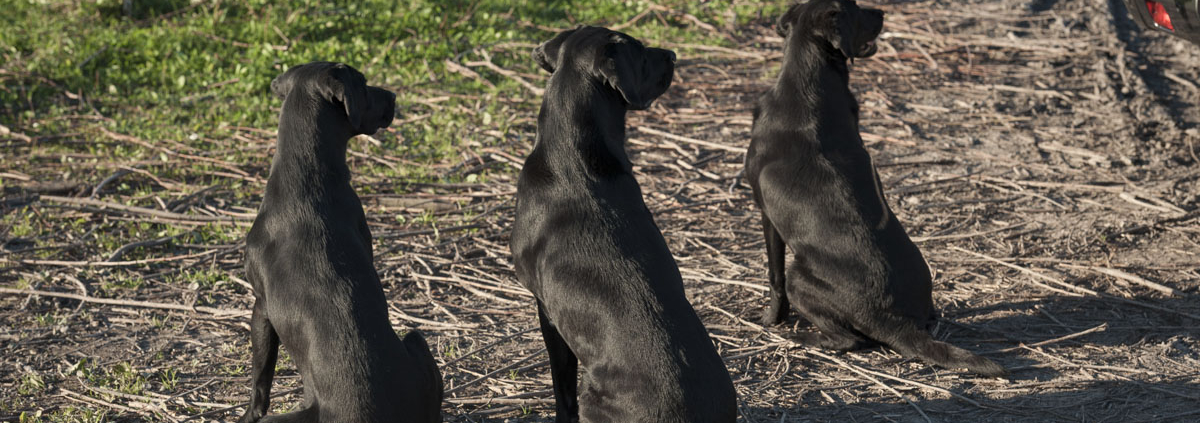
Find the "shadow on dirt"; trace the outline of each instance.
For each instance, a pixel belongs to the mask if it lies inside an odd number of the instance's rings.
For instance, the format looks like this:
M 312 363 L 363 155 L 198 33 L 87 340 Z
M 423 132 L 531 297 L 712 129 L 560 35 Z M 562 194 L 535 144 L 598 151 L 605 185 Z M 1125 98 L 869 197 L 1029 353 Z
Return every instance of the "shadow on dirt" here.
M 981 401 L 978 406 L 958 399 L 947 399 L 916 401 L 912 404 L 844 401 L 835 390 L 824 393 L 839 404 L 805 407 L 806 402 L 827 402 L 819 392 L 798 392 L 798 402 L 780 405 L 772 408 L 749 408 L 742 411 L 758 421 L 783 422 L 816 421 L 865 421 L 926 422 L 913 406 L 919 408 L 934 422 L 961 422 L 964 415 L 979 416 L 981 412 L 987 413 L 986 422 L 1071 422 L 1118 421 L 1127 423 L 1172 422 L 1194 421 L 1200 414 L 1200 410 L 1196 409 L 1194 396 L 1200 395 L 1200 385 L 1193 383 L 1149 383 L 1095 380 L 1086 384 L 1079 390 L 1046 394 L 1038 393 L 1036 387 L 1012 387 L 1011 391 L 1018 394 L 1004 399 Z
M 1091 361 L 1071 361 L 1054 363 L 1022 352 L 1020 347 L 1046 342 L 1046 347 L 1132 348 L 1138 352 L 1140 362 L 1157 361 L 1168 367 L 1175 367 L 1174 362 L 1200 362 L 1200 321 L 1187 316 L 1200 315 L 1200 297 L 1189 294 L 1171 298 L 1130 298 L 1160 309 L 1139 306 L 1111 298 L 1058 296 L 1039 300 L 1003 303 L 977 308 L 943 308 L 938 328 L 934 330 L 935 338 L 987 357 L 1014 371 L 1011 378 L 1015 381 L 1049 380 L 1058 376 L 1059 370 L 1044 364 L 1070 368 L 1098 364 Z M 784 338 L 794 333 L 816 330 L 792 312 L 786 324 L 770 329 Z M 866 349 L 845 354 L 866 354 L 874 349 Z
M 1029 6 L 1030 11 L 1035 13 L 1039 13 L 1047 11 L 1053 8 L 1058 2 L 1058 0 L 1033 0 Z
M 1130 12 L 1121 0 L 1108 0 L 1111 20 L 1116 31 L 1116 36 L 1132 54 L 1126 56 L 1134 65 L 1130 70 L 1142 80 L 1165 109 L 1173 123 L 1180 126 L 1174 129 L 1185 130 L 1189 125 L 1185 118 L 1185 111 L 1190 106 L 1189 102 L 1172 93 L 1172 82 L 1167 76 L 1161 65 L 1148 58 L 1151 43 L 1155 40 L 1150 31 L 1143 31 L 1130 16 Z M 1137 134 L 1143 138 L 1155 138 L 1156 126 L 1163 122 L 1140 122 Z M 1142 93 L 1133 92 L 1130 86 L 1131 91 L 1125 96 L 1126 100 L 1135 98 Z M 1120 60 L 1119 56 L 1113 60 Z
M 1013 343 L 1031 344 L 1074 334 L 1105 325 L 1102 329 L 1061 342 L 1071 344 L 1082 343 L 1109 346 L 1143 346 L 1147 344 L 1166 342 L 1175 336 L 1200 334 L 1199 322 L 1190 317 L 1199 314 L 1196 305 L 1200 303 L 1200 298 L 1193 294 L 1183 294 L 1178 297 L 1130 298 L 1135 302 L 1147 304 L 1156 308 L 1140 306 L 1113 298 L 1056 296 L 1040 300 L 1005 303 L 974 309 L 943 310 L 944 317 L 950 324 L 991 336 L 999 336 Z M 1200 352 L 1186 349 L 1179 352 L 1200 360 Z M 972 324 L 958 323 L 969 316 L 977 316 Z

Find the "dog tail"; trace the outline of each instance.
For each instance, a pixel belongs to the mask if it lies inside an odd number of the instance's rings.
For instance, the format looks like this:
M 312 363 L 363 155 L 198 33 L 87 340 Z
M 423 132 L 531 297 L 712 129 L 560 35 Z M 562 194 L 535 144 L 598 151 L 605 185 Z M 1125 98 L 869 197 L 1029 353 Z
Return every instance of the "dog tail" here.
M 880 315 L 885 322 L 877 322 L 867 327 L 878 328 L 887 328 L 867 335 L 890 346 L 904 356 L 923 360 L 928 363 L 951 369 L 966 369 L 977 374 L 990 377 L 1005 377 L 1008 373 L 1006 369 L 993 361 L 947 343 L 935 340 L 929 333 L 919 328 L 909 320 L 888 312 L 886 317 Z

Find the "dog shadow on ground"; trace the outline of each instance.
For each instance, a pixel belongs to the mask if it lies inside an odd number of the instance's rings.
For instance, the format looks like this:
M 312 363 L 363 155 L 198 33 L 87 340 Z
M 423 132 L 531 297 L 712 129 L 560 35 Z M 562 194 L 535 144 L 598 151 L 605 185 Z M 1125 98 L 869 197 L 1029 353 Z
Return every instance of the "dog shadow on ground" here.
M 1118 421 L 1128 423 L 1171 422 L 1188 422 L 1200 418 L 1200 409 L 1195 408 L 1195 400 L 1170 392 L 1200 392 L 1200 383 L 1146 382 L 1096 380 L 1080 384 L 1059 392 L 1039 392 L 1045 388 L 1038 386 L 1026 386 L 1009 389 L 990 399 L 978 399 L 978 405 L 955 399 L 915 400 L 910 404 L 900 401 L 892 403 L 843 401 L 835 392 L 825 392 L 838 403 L 806 407 L 806 403 L 827 402 L 818 390 L 799 393 L 795 402 L 774 407 L 744 408 L 739 422 L 849 422 L 853 421 L 924 422 L 1071 422 Z
M 968 309 L 949 308 L 942 310 L 946 323 L 963 328 L 979 335 L 965 335 L 992 338 L 1015 345 L 1032 345 L 1040 343 L 1053 347 L 1088 345 L 1103 347 L 1130 347 L 1143 348 L 1149 345 L 1174 342 L 1183 354 L 1191 354 L 1193 359 L 1200 360 L 1200 340 L 1191 340 L 1191 347 L 1174 341 L 1182 337 L 1199 335 L 1197 321 L 1191 316 L 1196 316 L 1200 298 L 1193 294 L 1183 294 L 1176 297 L 1140 297 L 1124 299 L 1113 297 L 1079 297 L 1057 296 L 1034 300 L 998 303 L 993 305 Z M 1145 304 L 1144 306 L 1131 303 L 1124 300 Z
M 1013 373 L 1002 385 L 967 384 L 960 388 L 941 386 L 978 402 L 973 403 L 960 399 L 918 399 L 941 395 L 913 389 L 902 383 L 887 383 L 903 392 L 912 403 L 856 399 L 860 391 L 845 386 L 810 389 L 783 396 L 788 400 L 769 407 L 743 407 L 739 421 L 762 422 L 888 421 L 893 422 L 1080 422 L 1103 421 L 1138 422 L 1187 422 L 1200 420 L 1200 382 L 1196 372 L 1200 367 L 1200 321 L 1194 320 L 1200 300 L 1194 293 L 1173 297 L 1144 297 L 1128 298 L 1157 308 L 1141 306 L 1112 298 L 1059 296 L 979 307 L 943 307 L 943 320 L 934 332 L 937 338 L 982 354 L 1003 364 Z M 799 372 L 820 372 L 816 368 Z

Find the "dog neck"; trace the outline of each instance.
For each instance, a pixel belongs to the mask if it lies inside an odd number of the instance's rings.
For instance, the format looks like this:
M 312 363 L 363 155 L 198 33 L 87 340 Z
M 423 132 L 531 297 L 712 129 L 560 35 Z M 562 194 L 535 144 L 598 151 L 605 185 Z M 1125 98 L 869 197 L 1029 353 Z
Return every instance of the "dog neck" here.
M 356 135 L 347 124 L 343 110 L 327 105 L 312 107 L 311 103 L 298 98 L 293 101 L 285 101 L 278 131 L 277 151 L 271 168 L 270 181 L 278 180 L 304 184 L 323 184 L 343 182 L 348 183 L 350 175 L 346 160 L 346 151 L 349 139 Z
M 554 157 L 579 157 L 575 163 L 556 163 L 551 166 L 579 168 L 582 164 L 584 172 L 591 172 L 600 167 L 610 169 L 614 163 L 623 171 L 632 173 L 632 166 L 625 149 L 625 126 L 627 109 L 623 99 L 611 88 L 589 76 L 567 69 L 561 69 L 553 75 L 547 87 L 538 118 L 538 133 L 535 148 L 556 150 Z M 583 80 L 589 82 L 571 84 Z
M 849 70 L 845 56 L 827 41 L 808 33 L 795 33 L 789 38 L 780 75 L 773 90 L 777 99 L 785 104 L 786 113 L 796 113 L 811 116 L 806 121 L 825 127 L 839 127 L 858 128 L 859 105 L 849 87 Z M 823 142 L 844 142 L 843 137 L 818 137 Z M 853 121 L 844 122 L 848 115 Z
M 787 41 L 787 47 L 781 72 L 785 77 L 780 77 L 777 87 L 784 88 L 790 84 L 803 85 L 820 91 L 831 87 L 848 89 L 849 79 L 849 70 L 845 56 L 836 48 L 828 42 L 811 33 L 795 33 Z

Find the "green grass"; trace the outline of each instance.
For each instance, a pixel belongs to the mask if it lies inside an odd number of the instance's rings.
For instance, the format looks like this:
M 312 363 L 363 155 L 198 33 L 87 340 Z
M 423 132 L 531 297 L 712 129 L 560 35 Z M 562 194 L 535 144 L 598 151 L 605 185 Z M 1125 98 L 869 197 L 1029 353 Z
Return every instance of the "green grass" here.
M 17 393 L 24 396 L 29 396 L 41 393 L 45 390 L 46 384 L 43 378 L 38 373 L 28 372 L 21 376 L 17 384 Z
M 88 407 L 76 407 L 72 406 L 59 409 L 43 416 L 42 411 L 30 412 L 22 412 L 18 417 L 18 423 L 99 423 L 109 421 L 107 411 Z
M 362 70 L 372 82 L 398 91 L 401 105 L 438 93 L 475 95 L 481 93 L 529 97 L 516 82 L 485 70 L 479 70 L 494 86 L 447 71 L 444 61 L 465 56 L 478 61 L 473 48 L 509 42 L 537 43 L 553 35 L 534 26 L 565 28 L 577 23 L 615 24 L 624 22 L 650 7 L 652 2 L 620 0 L 578 1 L 436 1 L 432 0 L 335 2 L 253 0 L 237 2 L 182 0 L 138 0 L 131 16 L 124 15 L 119 0 L 73 1 L 13 0 L 0 18 L 0 61 L 5 63 L 0 78 L 0 122 L 30 135 L 80 132 L 80 126 L 103 125 L 116 132 L 151 140 L 171 140 L 205 151 L 213 147 L 205 139 L 228 137 L 231 126 L 272 128 L 278 103 L 267 93 L 269 81 L 289 66 L 313 60 L 342 60 Z M 439 113 L 410 128 L 397 129 L 409 143 L 389 143 L 383 147 L 436 161 L 458 151 L 474 125 L 504 127 L 501 117 L 515 112 L 506 105 L 453 98 L 442 105 L 450 112 Z M 634 36 L 651 39 L 721 44 L 725 41 L 699 30 L 674 14 L 663 14 L 662 21 L 651 15 L 626 30 Z M 724 25 L 728 19 L 745 19 L 758 13 L 758 3 L 739 2 L 736 8 L 725 0 L 703 2 L 681 1 L 657 2 L 715 25 Z M 140 147 L 108 144 L 85 147 L 95 155 L 153 159 L 156 153 Z M 493 56 L 499 66 L 527 73 L 537 73 L 525 47 Z M 485 109 L 477 116 L 454 110 L 460 106 Z M 81 113 L 106 117 L 102 122 L 77 119 Z M 392 171 L 395 176 L 412 176 L 415 171 Z

